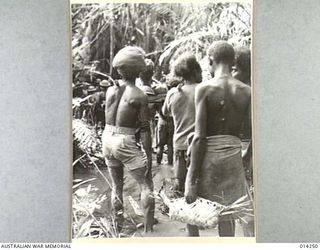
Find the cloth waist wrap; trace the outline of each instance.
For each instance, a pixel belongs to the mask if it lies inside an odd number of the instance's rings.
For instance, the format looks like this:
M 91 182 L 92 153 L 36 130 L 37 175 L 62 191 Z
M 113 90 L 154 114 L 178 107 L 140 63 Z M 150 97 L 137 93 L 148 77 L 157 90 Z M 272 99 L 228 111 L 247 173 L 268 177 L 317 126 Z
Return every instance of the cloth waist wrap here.
M 136 129 L 135 128 L 123 127 L 115 126 L 106 124 L 105 127 L 104 131 L 111 132 L 117 134 L 118 134 L 135 135 L 136 131 Z
M 229 205 L 246 194 L 246 183 L 241 154 L 241 142 L 239 138 L 231 135 L 214 135 L 206 138 L 206 150 L 200 172 L 200 180 L 198 186 L 198 196 L 217 202 L 224 205 Z

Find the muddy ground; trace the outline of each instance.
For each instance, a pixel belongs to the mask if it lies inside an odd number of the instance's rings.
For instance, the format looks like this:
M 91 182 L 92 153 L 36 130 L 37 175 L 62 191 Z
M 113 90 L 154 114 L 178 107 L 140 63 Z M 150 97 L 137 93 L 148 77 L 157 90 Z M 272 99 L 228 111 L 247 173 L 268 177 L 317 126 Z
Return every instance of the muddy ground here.
M 143 228 L 137 229 L 136 225 L 143 223 L 143 217 L 136 214 L 128 199 L 130 195 L 135 201 L 139 202 L 140 191 L 138 186 L 125 169 L 124 193 L 125 223 L 123 233 L 123 237 L 142 237 Z M 78 179 L 87 180 L 91 178 L 97 178 L 81 186 L 82 188 L 87 186 L 90 184 L 98 189 L 95 191 L 99 194 L 107 194 L 107 200 L 103 203 L 101 208 L 95 212 L 95 217 L 106 217 L 110 216 L 110 199 L 111 189 L 108 183 L 94 167 L 88 168 L 78 167 L 74 169 L 74 179 Z M 186 236 L 185 224 L 177 221 L 171 221 L 167 215 L 162 214 L 159 208 L 160 208 L 162 203 L 160 200 L 156 200 L 155 218 L 160 222 L 154 226 L 154 232 L 148 236 L 155 237 L 163 237 Z M 159 190 L 162 184 L 163 178 L 172 178 L 172 167 L 167 164 L 157 165 L 155 161 L 155 156 L 154 154 L 153 169 L 153 176 L 155 191 Z M 215 229 L 200 230 L 200 236 L 218 236 L 217 228 Z M 236 236 L 243 237 L 243 231 L 238 221 L 236 224 Z M 105 167 L 100 167 L 101 172 L 110 180 L 107 168 Z M 164 155 L 164 161 L 166 161 L 166 155 Z

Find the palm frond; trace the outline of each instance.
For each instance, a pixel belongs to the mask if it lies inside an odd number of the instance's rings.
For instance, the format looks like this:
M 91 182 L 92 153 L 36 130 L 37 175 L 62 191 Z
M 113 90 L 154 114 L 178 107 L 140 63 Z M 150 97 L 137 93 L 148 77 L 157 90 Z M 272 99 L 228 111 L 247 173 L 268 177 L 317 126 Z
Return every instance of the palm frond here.
M 72 127 L 73 137 L 80 149 L 85 152 L 95 153 L 101 149 L 101 142 L 99 138 L 96 134 L 94 130 L 88 126 L 85 122 L 79 119 L 74 119 L 72 125 Z

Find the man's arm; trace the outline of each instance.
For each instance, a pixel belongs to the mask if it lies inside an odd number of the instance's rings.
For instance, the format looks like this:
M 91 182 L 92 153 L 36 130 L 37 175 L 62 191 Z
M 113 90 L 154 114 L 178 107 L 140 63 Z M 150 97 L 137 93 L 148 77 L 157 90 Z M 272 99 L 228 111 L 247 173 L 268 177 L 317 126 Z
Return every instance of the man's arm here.
M 244 120 L 244 138 L 248 139 L 252 139 L 252 125 L 251 108 L 251 95 L 250 98 Z M 252 156 L 252 142 L 251 140 L 248 149 L 246 153 L 243 157 L 243 158 L 245 161 L 249 161 Z
M 169 99 L 171 95 L 171 91 L 170 90 L 167 94 L 162 107 L 161 111 L 161 115 L 166 116 L 170 116 L 171 114 L 170 106 L 169 103 Z
M 108 106 L 107 103 L 108 93 L 111 92 L 111 88 L 113 87 L 109 87 L 106 91 L 105 94 L 105 99 L 104 97 L 105 106 L 104 111 L 106 114 Z
M 253 138 L 252 137 L 252 125 L 251 108 L 251 88 L 250 90 L 249 101 L 245 117 L 244 124 L 244 138 L 249 139 Z
M 152 146 L 150 128 L 149 117 L 149 113 L 147 96 L 146 96 L 142 98 L 139 115 L 140 133 L 141 142 L 144 149 L 147 155 L 148 161 L 148 171 L 151 170 L 152 162 Z
M 206 146 L 206 136 L 207 114 L 206 97 L 205 92 L 205 88 L 201 86 L 196 88 L 195 95 L 195 132 L 193 140 L 191 144 L 191 159 L 189 168 L 187 174 L 185 186 L 185 195 L 187 203 L 191 203 L 195 201 L 197 196 L 197 183 L 199 176 L 200 168 L 202 164 L 204 154 Z

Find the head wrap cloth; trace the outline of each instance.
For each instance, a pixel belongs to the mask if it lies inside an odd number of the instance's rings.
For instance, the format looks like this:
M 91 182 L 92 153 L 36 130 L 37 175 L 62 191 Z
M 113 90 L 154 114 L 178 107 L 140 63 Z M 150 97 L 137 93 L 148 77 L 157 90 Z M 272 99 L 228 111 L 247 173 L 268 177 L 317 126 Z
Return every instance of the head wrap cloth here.
M 119 74 L 126 78 L 130 78 L 138 76 L 140 72 L 144 71 L 146 67 L 145 56 L 145 55 L 144 51 L 140 48 L 139 47 L 127 46 L 119 51 L 115 56 L 112 64 L 115 69 L 116 67 L 119 73 Z

